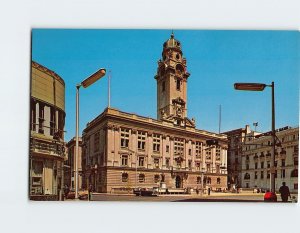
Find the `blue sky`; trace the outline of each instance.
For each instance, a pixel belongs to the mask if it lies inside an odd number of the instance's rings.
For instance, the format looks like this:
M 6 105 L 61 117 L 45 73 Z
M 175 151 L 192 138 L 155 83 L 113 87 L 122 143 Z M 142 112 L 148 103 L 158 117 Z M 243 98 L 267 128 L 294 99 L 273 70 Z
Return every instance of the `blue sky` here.
M 259 82 L 269 84 L 275 81 L 276 128 L 288 126 L 298 126 L 299 118 L 300 35 L 298 31 L 228 31 L 206 30 L 174 30 L 175 38 L 181 42 L 184 56 L 187 60 L 187 67 L 190 74 L 188 81 L 188 117 L 196 119 L 197 128 L 214 132 L 218 132 L 219 106 L 222 105 L 222 132 L 243 127 L 248 123 L 253 128 L 252 124 L 258 121 L 257 131 L 269 131 L 271 127 L 271 88 L 267 88 L 262 92 L 235 91 L 232 85 L 236 82 Z M 157 67 L 157 62 L 161 57 L 162 45 L 170 36 L 172 30 L 88 30 L 32 29 L 32 59 L 57 73 L 66 81 L 66 141 L 75 136 L 75 103 L 76 85 L 98 69 L 103 67 L 111 71 L 111 106 L 127 112 L 131 112 L 141 115 L 156 118 L 156 81 L 154 77 Z M 80 132 L 84 129 L 85 125 L 103 111 L 107 106 L 107 76 L 86 89 L 80 88 Z

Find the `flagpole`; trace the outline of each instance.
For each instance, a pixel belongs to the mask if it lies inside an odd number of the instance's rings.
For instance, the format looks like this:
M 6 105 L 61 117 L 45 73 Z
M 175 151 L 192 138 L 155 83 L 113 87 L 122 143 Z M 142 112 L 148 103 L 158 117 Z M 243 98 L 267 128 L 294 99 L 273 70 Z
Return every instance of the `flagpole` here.
M 109 70 L 108 81 L 108 108 L 110 108 L 110 82 L 111 74 L 111 70 Z

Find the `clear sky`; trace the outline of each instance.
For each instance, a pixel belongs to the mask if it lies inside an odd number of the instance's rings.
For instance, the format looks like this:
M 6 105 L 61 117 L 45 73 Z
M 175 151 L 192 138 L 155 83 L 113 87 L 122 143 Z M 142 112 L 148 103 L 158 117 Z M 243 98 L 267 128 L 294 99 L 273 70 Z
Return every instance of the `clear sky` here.
M 262 132 L 271 130 L 271 88 L 267 88 L 262 92 L 235 91 L 232 85 L 236 82 L 253 82 L 270 84 L 275 81 L 276 128 L 287 126 L 298 126 L 299 118 L 299 88 L 300 66 L 300 33 L 296 31 L 244 31 L 174 30 L 175 38 L 182 43 L 183 56 L 187 58 L 187 68 L 190 75 L 188 82 L 188 100 L 187 105 L 189 118 L 195 117 L 197 128 L 215 132 L 219 131 L 219 106 L 222 105 L 222 119 L 221 132 L 243 127 L 248 123 L 253 129 L 253 123 L 258 122 L 257 130 Z M 135 113 L 139 115 L 156 118 L 156 82 L 154 78 L 157 68 L 157 62 L 161 57 L 163 43 L 170 37 L 171 30 L 75 30 L 33 29 L 32 34 L 32 59 L 54 71 L 63 78 L 66 84 L 66 141 L 75 136 L 75 103 L 76 85 L 98 69 L 102 67 L 111 70 L 111 106 L 123 111 Z M 89 122 L 102 112 L 107 106 L 107 76 L 86 89 L 80 88 L 80 133 Z

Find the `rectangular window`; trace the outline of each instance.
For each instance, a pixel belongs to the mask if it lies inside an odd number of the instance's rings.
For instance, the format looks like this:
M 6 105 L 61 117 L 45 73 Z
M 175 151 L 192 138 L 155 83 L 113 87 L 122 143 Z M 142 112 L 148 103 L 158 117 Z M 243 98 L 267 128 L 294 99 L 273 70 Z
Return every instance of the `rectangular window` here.
M 264 171 L 261 171 L 261 179 L 265 178 L 264 177 Z
M 45 106 L 41 104 L 39 104 L 39 131 L 38 129 L 39 133 L 44 134 L 44 108 Z
M 200 162 L 196 162 L 195 164 L 196 170 L 200 170 Z
M 195 145 L 195 154 L 196 158 L 200 158 L 202 149 L 202 144 L 200 142 L 196 142 Z
M 190 159 L 188 162 L 188 167 L 190 171 L 192 168 L 192 161 Z
M 174 154 L 177 155 L 183 155 L 184 153 L 184 141 L 183 139 L 175 138 L 174 143 Z
M 163 81 L 162 84 L 162 90 L 164 93 L 165 89 L 165 81 Z
M 259 168 L 258 167 L 258 163 L 256 161 L 255 165 L 255 169 Z
M 285 160 L 283 159 L 282 158 L 281 163 L 282 167 L 285 167 Z
M 263 170 L 264 166 L 264 162 L 261 162 L 261 167 Z
M 169 145 L 167 145 L 166 148 L 166 152 L 169 153 Z
M 43 162 L 41 161 L 33 161 L 32 164 L 32 178 L 31 183 L 32 181 L 31 188 L 32 188 L 31 191 L 32 194 L 43 194 L 43 181 L 42 176 L 43 178 Z
M 210 164 L 208 164 L 206 165 L 207 171 L 207 172 L 211 172 L 211 169 Z
M 192 152 L 191 148 L 190 150 L 189 148 L 188 153 L 191 157 Z
M 32 131 L 36 131 L 36 105 L 35 101 L 31 101 L 31 116 L 30 114 L 31 122 L 31 129 Z
M 55 109 L 56 108 L 52 107 L 50 109 L 50 135 L 51 135 L 53 136 L 55 132 L 55 126 L 56 128 L 55 121 Z
M 294 165 L 296 165 L 297 167 L 298 163 L 298 157 L 294 157 Z
M 267 179 L 270 179 L 270 172 L 268 170 L 267 175 Z
M 285 169 L 282 169 L 281 172 L 281 178 L 285 178 Z
M 159 168 L 159 159 L 158 158 L 154 158 L 154 166 L 155 168 Z
M 140 132 L 139 130 L 138 135 L 138 149 L 141 150 L 145 150 L 146 138 L 146 133 L 144 132 Z
M 160 135 L 158 134 L 153 134 L 153 151 L 155 152 L 159 152 L 160 150 L 160 140 L 161 142 Z
M 139 157 L 138 160 L 139 167 L 144 167 L 144 157 Z
M 169 158 L 166 158 L 165 162 L 166 160 L 166 166 L 168 169 L 170 165 L 169 161 L 170 162 Z
M 220 160 L 221 150 L 221 149 L 218 145 L 216 148 L 216 161 L 219 161 Z
M 180 80 L 178 78 L 176 81 L 176 88 L 179 92 L 180 90 L 180 85 L 181 87 L 180 83 Z
M 94 139 L 94 152 L 98 152 L 100 148 L 100 134 L 98 131 L 96 134 L 95 132 Z
M 128 156 L 126 155 L 122 155 L 121 160 L 121 165 L 124 166 L 128 166 Z
M 219 173 L 220 173 L 220 165 L 216 165 L 216 172 Z
M 258 172 L 255 172 L 254 177 L 254 179 L 257 179 L 258 178 L 257 173 Z
M 206 159 L 209 160 L 211 159 L 211 149 L 206 149 Z M 237 162 L 237 159 L 236 160 Z
M 249 170 L 249 164 L 246 164 L 246 170 Z
M 129 129 L 121 129 L 121 147 L 124 148 L 128 148 L 129 144 Z
M 267 168 L 270 168 L 270 162 L 267 162 Z

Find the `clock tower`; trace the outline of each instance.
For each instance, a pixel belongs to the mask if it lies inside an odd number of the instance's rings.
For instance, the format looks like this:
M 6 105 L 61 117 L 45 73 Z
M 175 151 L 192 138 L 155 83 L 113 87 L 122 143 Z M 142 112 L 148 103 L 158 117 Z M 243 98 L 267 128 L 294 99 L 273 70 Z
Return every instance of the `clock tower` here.
M 163 44 L 162 58 L 158 62 L 157 74 L 155 76 L 157 83 L 157 118 L 160 120 L 172 122 L 175 125 L 183 127 L 195 127 L 195 123 L 194 120 L 189 120 L 187 117 L 187 80 L 190 75 L 187 71 L 186 60 L 183 56 L 181 48 L 181 43 L 173 37 L 174 35 L 172 31 L 171 37 Z

